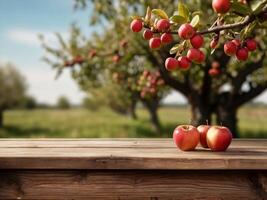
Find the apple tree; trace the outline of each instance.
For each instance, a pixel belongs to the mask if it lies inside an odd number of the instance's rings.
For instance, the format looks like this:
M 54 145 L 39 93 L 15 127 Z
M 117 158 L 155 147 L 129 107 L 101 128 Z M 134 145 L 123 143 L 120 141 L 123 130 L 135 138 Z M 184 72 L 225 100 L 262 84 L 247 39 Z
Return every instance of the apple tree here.
M 1 64 L 0 69 L 0 86 L 1 84 L 0 91 L 0 127 L 4 126 L 3 125 L 3 115 L 5 110 L 12 108 L 19 105 L 25 98 L 26 96 L 26 88 L 27 88 L 26 84 L 25 79 L 15 67 L 11 64 Z
M 193 124 L 195 125 L 211 121 L 212 114 L 216 115 L 217 123 L 227 126 L 231 129 L 235 137 L 237 137 L 237 112 L 240 107 L 262 93 L 267 88 L 266 73 L 266 20 L 267 0 L 232 1 L 226 0 L 203 1 L 193 0 L 184 4 L 179 1 L 178 7 L 175 1 L 154 1 L 150 2 L 128 1 L 120 1 L 120 4 L 110 0 L 105 4 L 100 6 L 98 2 L 93 2 L 95 13 L 93 20 L 107 20 L 109 24 L 123 24 L 123 15 L 134 16 L 131 25 L 132 32 L 139 32 L 142 28 L 144 41 L 150 39 L 147 45 L 135 38 L 132 46 L 138 43 L 143 51 L 137 50 L 136 53 L 144 52 L 146 59 L 159 69 L 166 84 L 178 91 L 186 97 L 191 107 Z M 82 1 L 81 5 L 85 5 L 86 1 Z M 143 15 L 136 15 L 139 13 L 146 13 Z
M 60 46 L 56 48 L 52 48 L 45 43 L 45 38 L 42 38 L 43 42 L 43 47 L 48 53 L 44 58 L 45 61 L 54 67 L 58 71 L 58 75 L 62 73 L 65 69 L 70 69 L 73 77 L 83 91 L 89 93 L 89 103 L 95 101 L 107 105 L 113 110 L 121 114 L 129 114 L 136 120 L 135 108 L 138 102 L 141 102 L 150 114 L 150 118 L 153 128 L 157 133 L 161 133 L 161 126 L 157 111 L 160 105 L 160 101 L 166 94 L 169 90 L 165 86 L 164 82 L 159 71 L 152 66 L 150 62 L 147 62 L 144 58 L 129 50 L 128 41 L 125 37 L 114 38 L 114 33 L 107 31 L 100 36 L 94 35 L 88 39 L 81 34 L 80 30 L 77 26 L 73 25 L 71 29 L 70 39 L 67 41 L 57 34 Z
M 79 9 L 85 9 L 93 6 L 91 24 L 101 26 L 104 32 L 96 32 L 96 38 L 92 37 L 88 43 L 92 44 L 100 40 L 109 32 L 108 43 L 102 43 L 102 50 L 109 49 L 120 41 L 127 39 L 127 55 L 144 60 L 150 66 L 160 73 L 166 85 L 179 92 L 188 100 L 192 114 L 192 122 L 195 126 L 212 120 L 212 114 L 216 116 L 217 123 L 222 124 L 230 128 L 236 138 L 238 136 L 237 125 L 237 113 L 239 108 L 259 95 L 267 88 L 266 71 L 266 55 L 267 0 L 216 0 L 210 1 L 190 0 L 183 4 L 180 0 L 177 7 L 177 1 L 156 0 L 152 1 L 124 0 L 93 1 L 87 0 L 77 0 L 75 7 Z M 92 68 L 97 68 L 103 60 L 99 60 Z M 101 65 L 106 69 L 110 66 Z M 129 32 L 129 26 L 134 33 Z M 143 31 L 142 35 L 135 33 Z
M 167 13 L 161 9 L 155 9 L 151 10 L 148 6 L 145 17 L 134 16 L 131 25 L 132 32 L 139 32 L 144 28 L 143 36 L 145 40 L 149 39 L 149 45 L 150 49 L 158 51 L 165 62 L 160 61 L 162 73 L 169 71 L 165 81 L 167 84 L 174 80 L 173 88 L 184 94 L 191 106 L 194 123 L 197 125 L 205 122 L 205 120 L 211 120 L 211 116 L 214 112 L 217 118 L 217 122 L 229 127 L 236 137 L 237 135 L 237 112 L 239 107 L 251 100 L 261 93 L 267 88 L 266 71 L 264 67 L 266 63 L 266 28 L 267 0 L 255 1 L 244 1 L 214 0 L 208 3 L 211 8 L 200 9 L 203 5 L 198 10 L 190 10 L 188 6 L 180 2 L 176 11 L 169 17 Z M 173 42 L 172 47 L 169 52 L 171 54 L 164 57 L 161 48 Z M 173 72 L 178 72 L 183 78 L 177 79 Z M 178 36 L 178 40 L 174 42 L 173 35 Z M 145 37 L 147 32 L 150 33 L 149 37 Z M 165 65 L 165 69 L 161 66 Z

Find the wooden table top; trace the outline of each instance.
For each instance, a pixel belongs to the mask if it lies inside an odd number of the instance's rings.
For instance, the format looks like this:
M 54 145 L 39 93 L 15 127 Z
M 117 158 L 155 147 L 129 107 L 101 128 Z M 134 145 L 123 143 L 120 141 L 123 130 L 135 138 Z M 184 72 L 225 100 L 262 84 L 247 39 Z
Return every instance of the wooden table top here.
M 211 169 L 228 170 L 245 169 L 258 170 L 267 170 L 267 139 L 234 139 L 227 152 L 214 152 L 198 147 L 196 151 L 186 152 L 178 150 L 171 139 L 0 139 L 0 169 L 137 169 L 144 170 L 148 169 L 161 170 L 206 170 Z

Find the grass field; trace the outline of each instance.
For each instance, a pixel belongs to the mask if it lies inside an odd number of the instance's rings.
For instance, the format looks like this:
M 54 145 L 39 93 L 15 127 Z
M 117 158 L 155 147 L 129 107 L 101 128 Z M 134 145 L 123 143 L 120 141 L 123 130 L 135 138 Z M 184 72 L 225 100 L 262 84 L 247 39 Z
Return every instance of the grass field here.
M 138 110 L 138 115 L 139 119 L 135 121 L 127 117 L 119 115 L 109 110 L 104 108 L 97 112 L 93 112 L 86 110 L 79 109 L 63 110 L 44 110 L 22 111 L 19 110 L 6 112 L 4 116 L 4 121 L 5 127 L 0 130 L 0 137 L 34 137 L 38 138 L 49 137 L 160 137 L 151 130 L 148 115 L 145 110 L 141 109 Z M 263 138 L 267 138 L 267 123 L 266 119 L 267 115 L 267 108 L 263 107 L 245 107 L 239 111 L 239 128 L 241 137 L 248 137 L 255 138 L 259 137 Z M 176 125 L 187 123 L 190 121 L 189 109 L 187 107 L 173 108 L 166 108 L 168 107 L 160 109 L 159 113 L 161 121 L 164 127 L 161 137 L 172 137 L 172 131 Z

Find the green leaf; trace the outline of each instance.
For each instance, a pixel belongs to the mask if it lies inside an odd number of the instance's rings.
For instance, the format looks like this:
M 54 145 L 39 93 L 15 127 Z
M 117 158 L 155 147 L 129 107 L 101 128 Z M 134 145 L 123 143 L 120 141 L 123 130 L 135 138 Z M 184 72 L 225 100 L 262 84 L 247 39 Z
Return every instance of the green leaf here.
M 210 53 L 210 55 L 214 54 L 214 53 L 216 50 L 217 49 L 212 49 Z
M 241 31 L 240 35 L 242 39 L 245 39 L 250 36 L 250 35 L 253 31 L 258 23 L 257 21 L 252 22 L 254 23 L 249 24 L 246 28 Z
M 261 13 L 261 11 L 266 5 L 266 1 L 264 0 L 259 0 L 261 1 L 258 0 L 254 0 L 256 1 L 252 1 L 251 4 L 251 8 L 253 12 L 253 14 L 258 14 L 260 11 Z
M 147 7 L 146 15 L 145 18 L 145 22 L 148 23 L 149 23 L 151 19 L 151 15 L 152 11 L 150 7 Z
M 152 12 L 154 14 L 160 17 L 160 18 L 167 19 L 168 19 L 168 15 L 165 13 L 166 12 L 160 9 L 153 9 Z
M 184 47 L 183 48 L 183 44 L 177 44 L 171 48 L 169 52 L 170 54 L 174 54 L 181 51 Z
M 186 22 L 186 20 L 183 16 L 177 15 L 175 15 L 171 17 L 170 20 L 175 23 L 180 24 L 182 24 Z
M 189 20 L 189 11 L 186 5 L 182 3 L 179 2 L 178 5 L 178 11 L 179 15 L 185 18 L 188 23 Z
M 191 21 L 190 23 L 194 28 L 198 26 L 200 19 L 199 15 L 195 15 Z
M 243 4 L 239 2 L 234 1 L 231 5 L 232 10 L 236 13 L 242 16 L 245 16 L 251 13 L 251 11 L 249 7 L 245 4 Z

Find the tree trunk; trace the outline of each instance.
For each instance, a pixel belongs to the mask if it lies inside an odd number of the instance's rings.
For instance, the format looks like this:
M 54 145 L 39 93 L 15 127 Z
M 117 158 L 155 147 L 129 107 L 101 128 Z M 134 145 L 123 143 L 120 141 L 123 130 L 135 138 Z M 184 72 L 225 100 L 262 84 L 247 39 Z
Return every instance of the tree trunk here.
M 191 120 L 191 124 L 195 126 L 197 126 L 203 124 L 211 123 L 211 113 L 208 108 L 204 106 L 191 104 L 190 106 L 191 108 L 191 116 L 192 116 Z
M 3 126 L 3 119 L 4 115 L 3 117 L 4 111 L 2 110 L 0 110 L 0 128 L 4 127 Z
M 222 125 L 228 127 L 231 131 L 233 135 L 234 139 L 235 138 L 239 137 L 238 133 L 237 122 L 238 124 L 237 113 L 237 109 L 235 108 L 231 108 L 222 106 L 218 106 L 217 109 L 216 114 L 216 118 L 217 124 Z
M 159 104 L 158 100 L 152 99 L 148 100 L 144 99 L 146 100 L 142 100 L 143 104 L 147 109 L 150 115 L 150 120 L 152 124 L 154 131 L 158 134 L 162 134 L 162 128 L 158 115 L 157 111 L 159 106 Z
M 208 104 L 210 103 L 202 100 L 200 95 L 193 94 L 188 96 L 187 97 L 189 105 L 190 103 L 191 113 L 191 124 L 195 126 L 197 126 L 203 124 L 211 123 L 211 113 L 212 115 L 211 105 Z
M 136 109 L 137 101 L 136 100 L 132 100 L 131 104 L 129 108 L 129 113 L 131 118 L 135 120 L 138 118 L 136 113 Z

